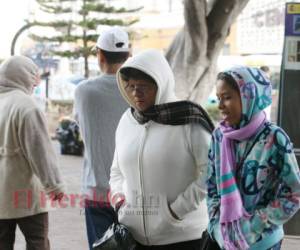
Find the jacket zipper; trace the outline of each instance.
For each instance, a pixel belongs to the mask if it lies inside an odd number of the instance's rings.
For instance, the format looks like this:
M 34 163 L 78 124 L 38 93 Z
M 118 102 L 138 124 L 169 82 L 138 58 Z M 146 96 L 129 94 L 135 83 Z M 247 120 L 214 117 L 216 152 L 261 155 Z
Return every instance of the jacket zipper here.
M 149 246 L 150 244 L 147 234 L 146 221 L 146 214 L 144 210 L 144 201 L 145 201 L 144 197 L 144 193 L 143 176 L 142 158 L 142 155 L 144 147 L 147 130 L 149 126 L 148 122 L 145 126 L 145 128 L 143 136 L 141 142 L 141 146 L 139 152 L 139 156 L 138 161 L 140 172 L 140 181 L 142 197 L 142 210 L 143 224 L 146 241 Z

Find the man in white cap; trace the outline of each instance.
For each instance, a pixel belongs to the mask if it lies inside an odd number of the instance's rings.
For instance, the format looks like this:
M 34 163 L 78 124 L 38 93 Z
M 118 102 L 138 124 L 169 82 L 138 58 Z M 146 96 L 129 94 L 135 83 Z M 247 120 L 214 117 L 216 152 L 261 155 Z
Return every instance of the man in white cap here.
M 92 249 L 92 245 L 107 229 L 112 224 L 115 213 L 113 209 L 110 205 L 108 197 L 109 193 L 109 187 L 110 169 L 112 162 L 115 144 L 115 131 L 121 116 L 128 107 L 126 103 L 119 92 L 116 79 L 116 72 L 127 59 L 129 55 L 129 43 L 128 34 L 122 29 L 117 27 L 113 27 L 101 33 L 94 48 L 97 52 L 98 63 L 102 73 L 101 76 L 80 83 L 75 92 L 74 110 L 75 118 L 79 124 L 85 146 L 83 177 L 82 191 L 86 198 L 85 203 L 85 212 L 88 240 L 90 249 Z

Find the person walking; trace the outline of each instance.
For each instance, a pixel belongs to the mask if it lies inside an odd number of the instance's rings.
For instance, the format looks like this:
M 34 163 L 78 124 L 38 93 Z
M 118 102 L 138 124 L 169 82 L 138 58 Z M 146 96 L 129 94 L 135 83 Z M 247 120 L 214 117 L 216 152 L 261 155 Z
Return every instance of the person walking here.
M 230 250 L 239 249 L 264 250 L 268 249 L 277 250 L 281 248 L 281 243 L 284 235 L 283 226 L 296 212 L 299 208 L 300 202 L 300 175 L 298 166 L 291 141 L 283 129 L 269 122 L 263 110 L 271 104 L 271 83 L 264 73 L 255 68 L 237 66 L 218 74 L 217 81 L 217 94 L 219 101 L 219 109 L 223 119 L 217 129 L 213 132 L 209 155 L 209 162 L 207 183 L 208 189 L 207 201 L 209 216 L 209 233 L 215 238 L 222 249 Z
M 113 205 L 118 211 L 119 222 L 127 227 L 137 242 L 137 250 L 151 249 L 172 250 L 199 249 L 201 242 L 200 238 L 207 225 L 207 209 L 203 200 L 206 192 L 205 179 L 208 149 L 213 125 L 205 111 L 197 104 L 187 101 L 179 101 L 175 95 L 175 83 L 173 74 L 169 65 L 161 52 L 151 49 L 139 54 L 127 60 L 117 73 L 118 85 L 123 96 L 130 106 L 121 119 L 116 132 L 116 145 L 114 159 L 111 171 L 111 200 Z
M 102 32 L 97 41 L 95 48 L 97 52 L 98 63 L 102 73 L 101 76 L 84 81 L 77 87 L 75 93 L 74 108 L 75 118 L 78 122 L 84 143 L 85 148 L 84 157 L 83 176 L 82 193 L 86 196 L 85 207 L 85 212 L 86 224 L 89 247 L 91 249 L 94 242 L 103 234 L 113 221 L 115 215 L 112 207 L 110 206 L 108 197 L 109 189 L 110 168 L 112 163 L 115 141 L 114 136 L 117 125 L 121 116 L 128 106 L 121 96 L 119 92 L 115 75 L 117 71 L 129 56 L 129 45 L 128 34 L 120 28 L 116 27 L 112 27 Z
M 39 83 L 39 77 L 38 68 L 31 59 L 23 56 L 13 56 L 3 62 L 0 68 L 0 186 L 0 249 L 7 250 L 13 250 L 14 246 L 16 226 L 18 225 L 25 238 L 28 250 L 49 250 L 50 246 L 48 238 L 48 208 L 46 204 L 44 193 L 48 194 L 53 201 L 62 199 L 64 192 L 64 188 L 58 168 L 57 158 L 52 145 L 48 134 L 44 115 L 38 107 L 31 96 L 33 90 Z

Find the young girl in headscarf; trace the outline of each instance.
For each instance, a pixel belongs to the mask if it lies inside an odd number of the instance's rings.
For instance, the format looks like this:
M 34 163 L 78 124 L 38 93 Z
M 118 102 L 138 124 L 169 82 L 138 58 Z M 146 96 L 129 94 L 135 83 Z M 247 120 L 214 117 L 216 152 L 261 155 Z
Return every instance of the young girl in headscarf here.
M 300 177 L 298 165 L 293 151 L 293 147 L 287 134 L 279 127 L 269 122 L 263 110 L 271 104 L 271 84 L 262 71 L 253 68 L 241 67 L 234 67 L 229 70 L 219 73 L 217 80 L 217 93 L 222 120 L 219 126 L 213 133 L 209 154 L 209 162 L 207 182 L 208 188 L 208 195 L 207 199 L 209 216 L 209 231 L 221 247 L 227 250 L 241 249 L 262 250 L 270 249 L 274 250 L 280 249 L 284 234 L 282 225 L 289 220 L 299 208 L 300 194 Z

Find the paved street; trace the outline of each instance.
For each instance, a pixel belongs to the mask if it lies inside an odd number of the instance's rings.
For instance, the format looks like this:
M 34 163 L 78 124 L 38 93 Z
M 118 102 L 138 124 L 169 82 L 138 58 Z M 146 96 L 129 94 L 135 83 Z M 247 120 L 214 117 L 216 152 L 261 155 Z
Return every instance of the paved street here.
M 84 215 L 79 203 L 80 200 L 76 200 L 76 205 L 74 208 L 69 202 L 67 207 L 58 209 L 50 213 L 50 232 L 51 250 L 87 250 L 86 236 L 85 232 Z M 66 156 L 60 156 L 60 161 L 61 171 L 67 186 L 67 194 L 79 194 L 80 187 L 82 163 L 82 157 Z M 300 250 L 300 237 L 289 237 L 284 240 L 282 250 Z M 17 233 L 16 246 L 15 250 L 25 250 L 25 245 L 23 237 L 20 232 Z M 58 151 L 58 146 L 55 142 L 55 146 Z

